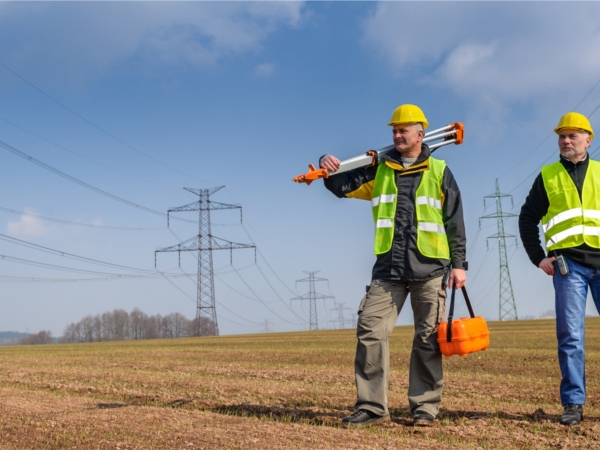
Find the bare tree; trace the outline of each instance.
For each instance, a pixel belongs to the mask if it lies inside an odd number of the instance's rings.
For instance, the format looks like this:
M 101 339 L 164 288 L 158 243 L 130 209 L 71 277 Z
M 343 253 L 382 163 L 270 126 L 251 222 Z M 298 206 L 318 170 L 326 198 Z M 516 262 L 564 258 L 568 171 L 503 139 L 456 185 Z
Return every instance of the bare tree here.
M 82 337 L 84 342 L 94 342 L 93 316 L 89 315 L 85 317 L 80 321 L 81 327 L 81 331 Z
M 34 334 L 30 335 L 20 339 L 19 343 L 23 345 L 32 345 L 45 344 L 49 344 L 53 342 L 52 333 L 48 330 L 44 330 Z
M 144 328 L 144 324 L 148 316 L 138 308 L 136 308 L 129 314 L 130 336 L 131 339 L 144 339 L 146 334 Z
M 210 325 L 212 324 L 212 320 L 208 318 L 204 317 L 199 317 L 189 321 L 188 328 L 188 336 L 198 336 L 198 330 L 204 329 L 211 330 L 215 330 L 216 327 L 212 326 L 200 326 L 205 324 Z
M 194 335 L 196 321 L 191 321 L 177 311 L 166 316 L 157 315 L 149 316 L 138 308 L 134 308 L 131 314 L 122 309 L 118 309 L 94 316 L 86 316 L 78 322 L 69 324 L 65 329 L 61 341 L 66 343 L 93 342 L 134 339 L 179 338 Z M 204 318 L 200 320 L 210 320 Z
M 160 326 L 162 319 L 162 315 L 152 315 L 154 316 L 147 317 L 144 322 L 145 337 L 143 338 L 150 339 L 156 339 L 160 337 Z
M 101 316 L 98 314 L 97 315 L 93 317 L 93 326 L 92 324 L 93 329 L 94 341 L 99 342 L 103 341 L 104 339 L 103 333 Z
M 104 312 L 101 317 L 102 329 L 102 341 L 110 341 L 116 339 L 116 335 L 112 318 L 112 313 L 108 312 Z
M 189 321 L 186 317 L 179 313 L 175 312 L 170 314 L 171 319 L 172 333 L 174 338 L 186 337 L 189 326 Z

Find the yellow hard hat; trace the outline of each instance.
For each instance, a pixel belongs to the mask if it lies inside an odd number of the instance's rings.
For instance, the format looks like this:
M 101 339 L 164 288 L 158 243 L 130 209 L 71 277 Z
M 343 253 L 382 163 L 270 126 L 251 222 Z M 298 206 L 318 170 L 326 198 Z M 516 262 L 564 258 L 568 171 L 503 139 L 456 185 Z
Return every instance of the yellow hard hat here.
M 396 108 L 393 113 L 391 120 L 388 124 L 389 126 L 393 126 L 397 124 L 410 123 L 421 123 L 425 130 L 428 126 L 428 122 L 422 110 L 418 106 L 410 104 L 403 104 Z
M 556 134 L 559 134 L 562 129 L 577 129 L 585 131 L 590 134 L 590 138 L 594 138 L 594 133 L 590 123 L 588 119 L 583 115 L 579 113 L 575 112 L 569 112 L 562 116 L 557 126 L 554 130 Z

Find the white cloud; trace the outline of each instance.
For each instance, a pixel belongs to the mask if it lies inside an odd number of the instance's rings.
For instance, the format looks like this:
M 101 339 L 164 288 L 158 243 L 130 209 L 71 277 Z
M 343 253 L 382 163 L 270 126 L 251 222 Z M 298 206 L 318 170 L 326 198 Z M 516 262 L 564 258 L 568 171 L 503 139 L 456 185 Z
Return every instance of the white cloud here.
M 493 96 L 499 101 L 519 101 L 551 94 L 559 95 L 596 81 L 600 72 L 600 31 L 597 18 L 600 14 L 600 4 L 594 3 L 499 2 L 489 3 L 439 3 L 381 2 L 364 22 L 364 43 L 370 49 L 375 49 L 379 55 L 391 68 L 404 76 L 421 76 L 426 73 L 429 82 L 453 89 L 458 94 L 476 101 L 483 97 Z
M 21 215 L 19 219 L 15 221 L 9 221 L 6 227 L 6 234 L 13 237 L 26 239 L 24 238 L 41 237 L 49 234 L 54 230 L 50 227 L 47 227 L 40 218 L 36 217 L 34 211 L 28 208 L 25 208 L 25 214 Z
M 140 69 L 158 64 L 203 66 L 216 63 L 224 58 L 246 53 L 260 51 L 263 40 L 280 27 L 296 27 L 302 25 L 306 15 L 303 2 L 85 2 L 30 3 L 10 3 L 0 10 L 0 42 L 11 42 L 10 46 L 0 47 L 3 62 L 19 70 L 35 68 L 75 79 L 103 73 L 124 62 L 136 60 Z
M 274 74 L 275 69 L 275 65 L 271 63 L 264 63 L 257 65 L 254 70 L 255 74 L 262 77 L 268 77 Z

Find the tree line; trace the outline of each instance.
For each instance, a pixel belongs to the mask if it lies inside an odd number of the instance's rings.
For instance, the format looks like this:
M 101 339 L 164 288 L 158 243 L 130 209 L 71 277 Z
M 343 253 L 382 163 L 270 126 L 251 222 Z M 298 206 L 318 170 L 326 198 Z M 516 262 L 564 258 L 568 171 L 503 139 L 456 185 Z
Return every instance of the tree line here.
M 129 313 L 123 309 L 116 309 L 110 312 L 94 315 L 88 315 L 79 321 L 68 324 L 58 342 L 69 343 L 102 342 L 120 340 L 154 339 L 167 338 L 176 338 L 198 336 L 198 329 L 214 329 L 214 327 L 200 327 L 200 325 L 213 322 L 208 319 L 204 318 L 190 320 L 181 314 L 176 312 L 163 316 L 159 314 L 155 315 L 148 315 L 136 307 Z M 47 344 L 55 342 L 50 331 L 43 331 L 22 338 L 19 343 L 27 345 L 34 344 Z
M 176 312 L 163 316 L 159 314 L 151 316 L 136 308 L 130 313 L 122 309 L 118 309 L 93 316 L 89 315 L 77 322 L 72 323 L 66 326 L 60 342 L 67 343 L 100 342 L 122 340 L 157 339 L 162 338 L 178 338 L 198 335 L 197 330 L 199 329 L 197 319 L 190 320 L 180 313 Z M 199 318 L 204 321 L 209 319 Z

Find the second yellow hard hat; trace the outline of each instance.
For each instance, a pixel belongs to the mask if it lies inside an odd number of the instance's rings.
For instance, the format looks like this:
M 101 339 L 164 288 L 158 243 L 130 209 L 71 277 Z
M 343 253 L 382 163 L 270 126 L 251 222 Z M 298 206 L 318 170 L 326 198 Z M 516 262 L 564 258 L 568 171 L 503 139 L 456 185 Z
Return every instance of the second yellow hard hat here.
M 391 120 L 387 125 L 393 126 L 397 124 L 410 123 L 422 123 L 424 129 L 428 128 L 428 122 L 422 110 L 418 106 L 410 104 L 403 104 L 396 108 L 393 113 Z
M 555 133 L 559 134 L 562 129 L 577 129 L 585 131 L 589 133 L 591 138 L 594 138 L 594 133 L 590 123 L 588 119 L 583 115 L 579 113 L 575 112 L 569 112 L 560 118 L 558 125 L 554 129 Z

